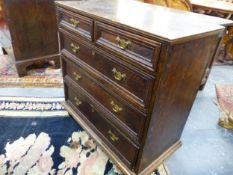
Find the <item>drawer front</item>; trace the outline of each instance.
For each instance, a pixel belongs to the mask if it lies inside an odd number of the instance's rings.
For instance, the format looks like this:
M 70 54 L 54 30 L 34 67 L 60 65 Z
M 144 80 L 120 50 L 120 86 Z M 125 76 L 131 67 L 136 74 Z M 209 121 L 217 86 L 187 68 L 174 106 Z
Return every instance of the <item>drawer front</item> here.
M 160 50 L 160 46 L 161 44 L 157 42 L 125 31 L 108 25 L 103 23 L 97 22 L 95 22 L 95 34 L 94 39 L 97 45 L 113 52 L 111 53 L 116 54 L 122 57 L 127 61 L 134 63 L 138 63 L 138 65 L 141 69 L 142 65 L 152 71 L 155 71 L 157 65 L 157 61 L 159 56 Z
M 68 85 L 66 83 L 66 88 L 68 87 L 68 102 L 72 104 L 73 108 L 74 108 L 82 114 L 84 115 L 87 120 L 93 124 L 93 125 L 108 142 L 108 146 L 110 144 L 116 154 L 123 158 L 123 160 L 130 168 L 134 163 L 138 153 L 138 148 L 135 146 L 123 135 L 113 126 L 108 122 L 106 120 L 103 116 L 97 109 L 90 99 L 86 96 L 82 94 L 78 91 L 75 91 L 70 84 Z
M 135 99 L 140 106 L 141 106 L 140 110 L 144 111 L 144 109 L 149 103 L 153 86 L 154 78 L 151 76 L 137 71 L 136 69 L 132 70 L 134 68 L 129 68 L 118 61 L 115 57 L 107 56 L 105 52 L 93 48 L 89 45 L 80 40 L 76 41 L 65 35 L 61 34 L 61 39 L 63 40 L 63 44 L 62 48 L 63 48 L 73 54 L 99 72 L 110 81 L 113 83 L 116 89 L 120 89 L 128 94 Z M 73 48 L 78 48 L 78 52 L 77 50 Z
M 59 8 L 58 7 L 58 11 L 59 23 L 60 27 L 64 27 L 64 28 L 72 30 L 72 31 L 81 36 L 91 41 L 92 41 L 93 35 L 92 37 L 93 31 L 93 20 L 89 18 L 76 14 L 73 13 L 69 11 Z
M 70 78 L 69 77 L 81 87 L 90 94 L 101 103 L 104 107 L 108 109 L 117 120 L 116 122 L 120 120 L 121 121 L 119 125 L 121 126 L 122 124 L 127 126 L 126 131 L 124 132 L 126 132 L 130 129 L 134 136 L 138 138 L 138 137 L 142 135 L 143 130 L 145 121 L 145 117 L 140 114 L 139 112 L 135 111 L 126 104 L 112 95 L 100 85 L 101 84 L 94 79 L 85 71 L 78 65 L 71 61 L 67 58 L 63 57 L 62 60 L 63 65 L 64 75 L 68 80 Z

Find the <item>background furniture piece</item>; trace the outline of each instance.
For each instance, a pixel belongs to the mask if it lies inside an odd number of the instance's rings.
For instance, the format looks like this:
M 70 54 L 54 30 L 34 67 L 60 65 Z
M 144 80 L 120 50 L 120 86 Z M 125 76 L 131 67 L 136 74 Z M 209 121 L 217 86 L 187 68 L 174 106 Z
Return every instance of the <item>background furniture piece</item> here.
M 4 46 L 2 45 L 6 46 L 8 44 L 7 42 L 9 41 L 8 36 L 9 31 L 7 27 L 6 22 L 4 19 L 3 8 L 3 0 L 0 0 L 0 46 Z M 1 49 L 3 49 L 2 47 Z M 4 49 L 3 51 L 5 51 Z
M 231 2 L 212 0 L 191 0 L 192 7 L 194 12 L 215 16 L 232 20 L 233 9 L 233 5 Z M 233 62 L 233 28 L 232 23 L 223 23 L 222 25 L 226 27 L 226 30 L 223 39 L 221 43 L 221 46 L 218 53 L 216 53 L 216 56 L 211 60 L 209 65 L 206 71 L 206 74 L 203 79 L 201 87 L 203 89 L 205 85 L 212 67 L 214 60 L 223 62 L 226 61 L 232 60 Z
M 181 145 L 180 138 L 183 129 L 209 61 L 215 54 L 221 40 L 224 27 L 198 21 L 206 16 L 193 13 L 175 10 L 134 1 L 108 0 L 87 1 L 73 2 L 69 1 L 57 3 L 62 65 L 65 89 L 65 101 L 64 106 L 79 124 L 86 130 L 121 169 L 125 174 L 149 174 L 165 159 Z
M 182 10 L 188 11 L 192 11 L 192 7 L 189 0 L 144 0 L 145 3 L 155 4 L 158 5 L 171 8 Z
M 159 5 L 171 8 L 189 11 L 192 11 L 205 14 L 216 16 L 225 17 L 226 19 L 230 17 L 233 11 L 233 4 L 228 2 L 212 0 L 194 0 L 190 1 L 192 2 L 191 4 L 189 0 L 157 0 L 145 0 L 141 2 L 145 2 L 150 3 L 152 4 Z M 233 32 L 232 26 L 233 22 L 231 21 L 217 19 L 217 18 L 213 20 L 213 18 L 204 17 L 200 19 L 199 18 L 199 22 L 217 24 L 219 25 L 223 25 L 227 29 L 222 42 L 221 41 L 221 46 L 218 52 L 216 52 L 215 56 L 214 54 L 212 59 L 210 59 L 201 83 L 200 86 L 200 91 L 204 88 L 209 76 L 214 60 L 223 58 L 224 61 L 228 55 L 232 56 L 231 58 L 233 58 Z
M 59 55 L 58 38 L 56 24 L 55 6 L 53 0 L 1 0 L 1 3 L 3 3 L 4 16 L 4 20 L 1 21 L 0 32 L 0 40 L 1 44 L 6 52 L 14 59 L 19 76 L 25 75 L 27 67 L 32 64 L 43 61 L 54 61 L 55 66 L 59 67 Z
M 0 2 L 0 21 L 3 17 L 3 4 L 2 0 Z
M 190 0 L 190 1 L 192 5 L 195 9 L 195 10 L 199 8 L 201 9 L 199 10 L 203 10 L 207 12 L 209 11 L 210 12 L 222 13 L 222 15 L 224 14 L 228 16 L 233 13 L 233 6 L 232 2 L 228 2 L 223 0 Z M 225 18 L 227 18 L 226 16 Z
M 233 19 L 232 15 L 233 13 L 233 3 L 228 1 L 208 0 L 191 0 L 192 5 L 195 12 L 201 13 L 209 15 L 221 17 L 227 19 Z M 233 60 L 233 29 L 232 25 L 228 25 L 227 28 L 226 33 L 223 40 L 222 45 L 222 55 L 219 55 L 219 61 Z

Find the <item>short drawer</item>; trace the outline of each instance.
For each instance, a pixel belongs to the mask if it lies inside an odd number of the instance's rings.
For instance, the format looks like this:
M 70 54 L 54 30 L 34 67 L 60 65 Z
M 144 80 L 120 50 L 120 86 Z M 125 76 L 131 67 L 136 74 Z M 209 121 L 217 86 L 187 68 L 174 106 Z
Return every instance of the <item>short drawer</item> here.
M 131 97 L 135 99 L 139 105 L 139 109 L 143 111 L 146 108 L 150 101 L 153 85 L 155 78 L 148 74 L 146 74 L 127 64 L 119 61 L 118 59 L 112 56 L 101 50 L 95 48 L 82 40 L 75 40 L 71 36 L 65 35 L 61 31 L 62 49 L 66 50 L 74 55 L 89 65 L 100 73 L 101 73 L 103 77 L 107 77 L 108 80 L 114 84 L 114 88 L 119 89 L 127 93 Z
M 62 29 L 59 29 L 59 32 L 61 44 L 61 49 L 64 49 L 70 53 L 76 56 L 76 57 L 85 59 L 94 56 L 92 55 L 93 47 L 91 44 L 84 42 L 80 42 L 84 40 L 77 39 L 77 37 L 75 37 L 66 30 Z
M 123 158 L 123 160 L 130 168 L 133 166 L 138 153 L 139 148 L 136 146 L 130 141 L 120 132 L 104 118 L 101 112 L 99 112 L 95 106 L 89 98 L 85 95 L 75 90 L 70 84 L 66 84 L 68 100 L 68 104 L 77 111 L 78 115 L 80 113 L 91 123 L 92 127 L 94 127 L 98 130 L 100 137 L 102 137 L 107 140 L 108 144 L 114 151 L 119 157 Z
M 157 65 L 157 61 L 159 56 L 160 50 L 160 43 L 126 31 L 100 22 L 95 22 L 95 31 L 94 39 L 97 45 L 112 52 L 112 53 L 120 56 L 125 60 L 135 64 L 140 67 L 145 67 L 151 71 L 155 71 Z
M 123 102 L 121 99 L 117 98 L 110 93 L 106 88 L 103 88 L 101 84 L 96 80 L 89 75 L 84 69 L 79 66 L 81 65 L 76 64 L 69 59 L 63 56 L 62 58 L 62 62 L 65 79 L 65 80 L 69 81 L 69 79 L 72 79 L 79 86 L 89 93 L 92 96 L 112 114 L 113 118 L 116 118 L 115 122 L 118 126 L 122 126 L 122 131 L 123 129 L 126 134 L 129 130 L 136 139 L 134 139 L 138 141 L 142 134 L 144 127 L 146 117 L 137 111 L 136 111 Z
M 89 18 L 72 12 L 59 8 L 58 9 L 59 27 L 62 27 L 71 30 L 77 34 L 91 41 L 92 41 L 93 35 L 92 37 L 93 29 L 93 20 Z

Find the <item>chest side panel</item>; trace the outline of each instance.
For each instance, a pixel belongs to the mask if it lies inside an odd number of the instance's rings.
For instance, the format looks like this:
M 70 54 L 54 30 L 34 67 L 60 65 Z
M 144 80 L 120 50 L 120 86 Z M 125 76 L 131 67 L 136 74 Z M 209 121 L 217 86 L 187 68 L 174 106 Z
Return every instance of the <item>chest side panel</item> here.
M 152 96 L 156 96 L 153 111 L 149 125 L 144 147 L 140 161 L 139 171 L 150 165 L 155 160 L 172 145 L 179 141 L 181 135 L 188 116 L 198 91 L 199 86 L 200 84 L 208 62 L 212 57 L 218 47 L 219 42 L 221 38 L 217 35 L 213 35 L 204 38 L 198 39 L 181 44 L 170 46 L 167 57 L 163 58 L 159 64 L 160 76 L 160 81 L 156 93 Z

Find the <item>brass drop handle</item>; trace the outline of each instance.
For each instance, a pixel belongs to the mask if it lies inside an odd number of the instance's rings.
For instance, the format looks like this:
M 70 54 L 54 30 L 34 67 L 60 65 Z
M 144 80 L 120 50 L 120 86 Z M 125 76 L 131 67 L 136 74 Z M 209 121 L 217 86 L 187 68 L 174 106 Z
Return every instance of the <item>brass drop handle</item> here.
M 70 22 L 73 27 L 75 27 L 75 28 L 79 26 L 80 22 L 79 21 L 72 18 L 70 18 Z
M 112 70 L 114 78 L 119 81 L 123 80 L 126 76 L 126 74 L 122 73 L 119 71 L 118 72 L 116 68 L 113 68 Z
M 73 72 L 74 77 L 75 75 L 75 80 L 79 81 L 82 77 L 81 76 L 81 75 L 75 72 Z
M 73 52 L 76 53 L 80 50 L 80 47 L 76 45 L 73 43 L 71 43 L 70 46 Z
M 75 100 L 75 104 L 78 106 L 80 106 L 82 103 L 82 101 L 76 97 L 73 99 Z
M 117 41 L 118 46 L 122 49 L 126 49 L 130 47 L 132 43 L 130 43 L 132 42 L 128 40 L 128 41 L 125 40 L 120 38 L 118 35 L 115 40 Z
M 123 110 L 122 107 L 121 107 L 114 103 L 116 102 L 112 101 L 111 102 L 112 110 L 117 113 L 122 111 Z
M 110 129 L 108 132 L 108 133 L 110 137 L 110 139 L 114 142 L 115 142 L 119 140 L 119 136 L 118 138 L 115 134 L 114 135 Z

